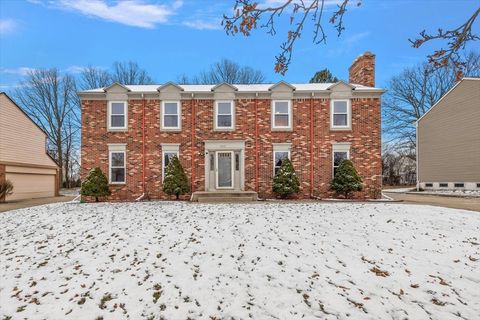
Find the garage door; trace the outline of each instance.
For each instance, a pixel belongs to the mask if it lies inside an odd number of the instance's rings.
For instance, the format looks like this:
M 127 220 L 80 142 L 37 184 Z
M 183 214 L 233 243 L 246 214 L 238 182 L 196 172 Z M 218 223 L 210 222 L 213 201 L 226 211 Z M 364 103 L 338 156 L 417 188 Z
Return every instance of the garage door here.
M 6 172 L 6 178 L 12 182 L 14 186 L 13 194 L 7 197 L 7 200 L 13 200 L 33 198 L 48 197 L 53 197 L 55 193 L 55 175 L 34 174 L 22 173 L 10 173 Z

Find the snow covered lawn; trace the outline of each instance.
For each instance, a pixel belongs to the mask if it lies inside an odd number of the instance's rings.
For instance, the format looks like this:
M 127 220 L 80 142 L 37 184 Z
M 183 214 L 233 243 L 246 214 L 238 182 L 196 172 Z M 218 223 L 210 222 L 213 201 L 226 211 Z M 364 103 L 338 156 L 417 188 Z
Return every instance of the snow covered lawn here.
M 120 204 L 56 204 L 8 212 L 0 215 L 0 319 L 296 319 L 478 319 L 480 312 L 480 213 L 428 206 L 376 203 L 298 203 L 198 204 L 179 202 L 151 202 Z

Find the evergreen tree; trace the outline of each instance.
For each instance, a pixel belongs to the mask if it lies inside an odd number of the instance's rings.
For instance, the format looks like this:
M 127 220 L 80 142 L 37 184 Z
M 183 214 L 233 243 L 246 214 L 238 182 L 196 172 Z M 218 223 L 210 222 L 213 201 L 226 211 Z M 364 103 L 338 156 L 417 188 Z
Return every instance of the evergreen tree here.
M 319 71 L 315 73 L 315 75 L 311 78 L 309 82 L 312 83 L 334 83 L 339 81 L 339 79 L 337 77 L 333 76 L 331 72 L 326 68 L 324 69 Z
M 273 179 L 273 192 L 279 195 L 283 198 L 285 198 L 290 195 L 298 192 L 300 184 L 297 176 L 294 169 L 291 161 L 287 158 L 282 160 L 281 166 L 277 173 Z
M 338 193 L 344 193 L 345 198 L 349 198 L 350 194 L 355 191 L 360 191 L 363 189 L 362 180 L 350 160 L 344 160 L 337 169 L 331 187 Z
M 98 202 L 98 197 L 111 195 L 109 188 L 108 180 L 99 167 L 95 167 L 97 168 L 92 169 L 84 180 L 81 185 L 81 192 L 80 192 L 82 196 L 91 196 L 95 197 L 95 201 Z
M 188 181 L 188 179 L 180 162 L 177 156 L 173 156 L 170 160 L 167 166 L 166 171 L 165 177 L 163 183 L 163 191 L 170 195 L 175 195 L 178 201 L 180 195 L 190 192 L 190 187 Z

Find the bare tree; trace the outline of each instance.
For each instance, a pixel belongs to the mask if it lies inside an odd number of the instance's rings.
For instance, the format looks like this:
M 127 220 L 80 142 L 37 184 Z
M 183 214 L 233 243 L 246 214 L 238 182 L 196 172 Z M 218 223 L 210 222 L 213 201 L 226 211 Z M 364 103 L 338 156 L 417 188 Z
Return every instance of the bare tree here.
M 147 71 L 139 67 L 139 65 L 135 62 L 130 61 L 128 62 L 114 62 L 112 68 L 110 79 L 111 82 L 117 82 L 126 85 L 136 85 L 153 84 L 154 82 L 152 78 L 149 75 Z
M 288 15 L 290 27 L 286 34 L 286 40 L 280 45 L 280 52 L 275 58 L 275 71 L 284 75 L 287 71 L 291 62 L 293 50 L 297 40 L 301 38 L 306 23 L 311 22 L 313 29 L 313 42 L 317 44 L 326 42 L 325 26 L 330 22 L 339 37 L 345 29 L 343 18 L 350 4 L 357 6 L 362 5 L 362 0 L 337 0 L 336 9 L 327 17 L 329 21 L 325 21 L 325 8 L 329 0 L 282 0 L 266 2 L 273 5 L 259 5 L 260 0 L 234 0 L 234 15 L 224 15 L 222 23 L 227 34 L 232 35 L 241 34 L 245 36 L 250 36 L 254 29 L 263 28 L 272 36 L 276 34 L 276 22 L 284 15 Z M 447 40 L 448 44 L 447 49 L 438 49 L 427 58 L 435 68 L 451 65 L 455 66 L 457 79 L 465 73 L 460 55 L 467 43 L 479 39 L 478 35 L 473 33 L 473 27 L 480 13 L 480 8 L 476 6 L 472 15 L 459 27 L 449 30 L 438 29 L 437 34 L 427 34 L 425 30 L 420 33 L 420 38 L 411 41 L 413 48 L 418 48 L 427 42 L 435 40 Z
M 79 85 L 82 90 L 86 90 L 96 88 L 100 88 L 105 87 L 111 84 L 111 76 L 107 70 L 101 68 L 95 67 L 90 65 L 86 67 L 81 71 Z
M 222 60 L 211 65 L 208 70 L 204 71 L 190 79 L 184 75 L 178 79 L 180 84 L 216 84 L 226 82 L 232 84 L 248 84 L 261 83 L 265 82 L 265 77 L 261 71 L 247 66 L 242 66 L 228 59 L 222 59 Z
M 79 133 L 80 122 L 78 102 L 76 95 L 76 88 L 75 79 L 67 74 L 61 75 L 57 69 L 37 69 L 28 72 L 20 87 L 16 89 L 15 94 L 16 98 L 27 113 L 47 134 L 48 138 L 48 148 L 57 162 L 60 166 L 60 172 L 61 180 L 65 181 L 64 171 L 65 163 L 65 144 L 69 145 L 73 142 L 68 140 Z
M 436 68 L 426 63 L 417 66 L 405 69 L 400 75 L 393 77 L 390 81 L 382 103 L 384 129 L 386 141 L 395 143 L 398 149 L 415 149 L 415 122 L 426 112 L 455 84 L 457 76 L 456 65 L 452 63 L 443 68 Z M 470 52 L 463 57 L 465 74 L 469 76 L 480 76 L 480 56 L 478 52 Z

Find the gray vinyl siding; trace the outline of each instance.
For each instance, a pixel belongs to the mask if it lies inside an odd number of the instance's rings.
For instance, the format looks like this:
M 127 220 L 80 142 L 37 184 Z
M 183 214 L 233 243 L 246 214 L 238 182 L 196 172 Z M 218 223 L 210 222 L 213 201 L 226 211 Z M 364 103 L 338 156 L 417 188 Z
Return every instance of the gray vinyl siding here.
M 418 177 L 420 182 L 480 182 L 480 80 L 474 79 L 465 79 L 452 90 L 418 122 Z

